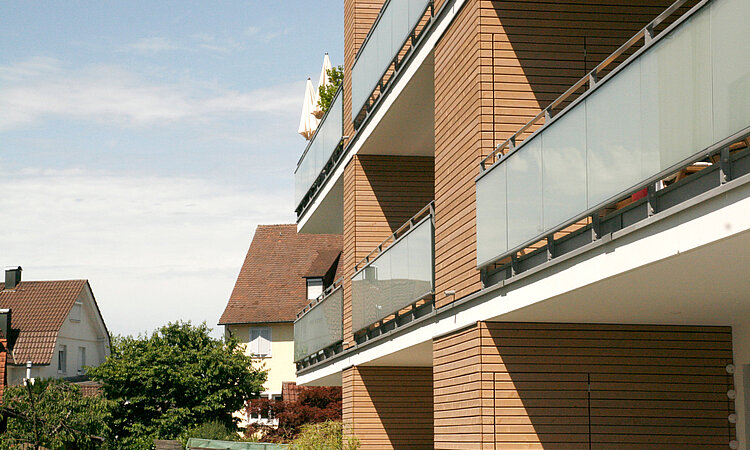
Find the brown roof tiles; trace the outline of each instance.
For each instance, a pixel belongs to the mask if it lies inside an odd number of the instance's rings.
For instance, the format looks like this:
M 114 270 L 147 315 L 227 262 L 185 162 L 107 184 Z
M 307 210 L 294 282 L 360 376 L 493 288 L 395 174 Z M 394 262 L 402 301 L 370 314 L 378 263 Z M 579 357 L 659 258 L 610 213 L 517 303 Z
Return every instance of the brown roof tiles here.
M 297 312 L 303 308 L 307 302 L 305 275 L 313 272 L 318 273 L 326 262 L 334 263 L 342 247 L 341 235 L 298 234 L 294 224 L 287 225 L 262 225 L 257 228 L 245 260 L 226 308 L 219 321 L 220 325 L 240 323 L 287 322 L 294 321 Z
M 12 352 L 8 362 L 14 364 L 24 364 L 30 360 L 34 365 L 50 363 L 58 333 L 73 304 L 86 284 L 87 280 L 64 280 L 60 281 L 23 281 L 13 289 L 5 290 L 4 283 L 0 283 L 0 308 L 11 308 L 11 327 L 10 346 Z

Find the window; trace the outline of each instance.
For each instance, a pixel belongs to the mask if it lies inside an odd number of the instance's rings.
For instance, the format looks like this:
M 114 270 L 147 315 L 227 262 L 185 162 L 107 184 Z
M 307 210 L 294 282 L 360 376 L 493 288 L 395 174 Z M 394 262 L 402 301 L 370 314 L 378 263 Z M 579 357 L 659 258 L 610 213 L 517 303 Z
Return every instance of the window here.
M 254 327 L 250 329 L 250 336 L 249 349 L 252 355 L 271 357 L 271 329 L 266 327 Z
M 63 344 L 58 351 L 58 370 L 57 368 L 58 373 L 66 373 L 67 365 L 67 359 L 66 355 L 67 351 L 67 347 Z
M 70 313 L 70 320 L 76 322 L 80 322 L 81 318 L 82 310 L 82 303 L 78 301 L 76 301 L 73 306 Z
M 84 366 L 85 368 L 86 364 L 86 348 L 84 347 L 78 347 L 78 368 L 77 373 L 80 374 L 84 374 L 85 372 Z
M 307 296 L 308 300 L 313 300 L 317 298 L 323 293 L 323 278 L 307 278 Z

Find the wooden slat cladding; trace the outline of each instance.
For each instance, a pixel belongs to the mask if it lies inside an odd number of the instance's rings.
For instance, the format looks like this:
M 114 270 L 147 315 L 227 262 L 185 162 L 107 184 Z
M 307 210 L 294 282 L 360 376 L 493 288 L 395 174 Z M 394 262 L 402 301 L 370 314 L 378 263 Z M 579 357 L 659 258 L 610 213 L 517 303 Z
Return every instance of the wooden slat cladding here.
M 731 331 L 730 327 L 706 327 L 634 325 L 518 323 L 480 323 L 475 327 L 438 340 L 435 344 L 435 442 L 461 442 L 462 436 L 440 420 L 440 405 L 466 401 L 481 396 L 479 409 L 481 428 L 464 431 L 465 437 L 478 449 L 480 441 L 490 448 L 707 448 L 726 448 L 735 435 L 734 426 L 727 419 L 734 406 L 727 396 L 727 390 L 734 389 L 732 378 L 726 371 L 726 365 L 732 362 Z M 457 384 L 452 390 L 437 380 L 440 372 L 455 377 L 472 375 L 480 381 L 472 393 Z
M 480 60 L 480 30 L 479 1 L 469 0 L 435 47 L 435 204 L 436 208 L 435 239 L 435 263 L 436 293 L 451 289 L 457 290 L 456 299 L 480 288 L 479 275 L 471 256 L 475 254 L 474 224 L 475 220 L 473 177 L 476 173 L 476 165 L 483 153 L 481 145 L 481 130 L 482 112 Z M 436 303 L 439 307 L 454 299 L 437 295 Z
M 506 1 L 468 0 L 457 18 L 435 48 L 435 119 L 436 291 L 455 290 L 456 296 L 437 298 L 438 308 L 479 289 L 481 285 L 476 265 L 475 196 L 474 178 L 478 173 L 479 161 L 586 73 L 672 3 L 672 0 L 655 0 L 647 3 L 637 0 L 512 0 Z
M 354 136 L 354 127 L 351 118 L 351 72 L 355 59 L 356 54 L 370 30 L 382 7 L 384 0 L 344 0 L 344 77 L 343 81 L 344 135 Z
M 357 165 L 354 161 L 350 161 L 345 168 L 344 173 L 343 223 L 343 246 L 342 253 L 343 275 L 343 281 L 342 285 L 343 291 L 343 333 L 344 347 L 347 348 L 354 343 L 352 325 L 352 302 L 351 277 L 354 272 L 354 267 L 357 262 L 355 255 L 355 232 L 356 228 L 355 223 L 355 206 L 356 192 L 355 173 Z
M 491 426 L 491 411 L 483 414 L 482 392 L 484 387 L 492 388 L 492 384 L 486 384 L 482 382 L 483 373 L 481 361 L 481 347 L 480 330 L 476 325 L 433 341 L 434 423 L 435 449 L 466 449 L 481 448 L 485 421 Z
M 354 266 L 434 198 L 434 160 L 430 157 L 407 156 L 365 155 L 355 155 L 344 171 L 344 271 L 345 275 L 344 298 L 344 341 L 352 343 L 351 300 L 351 277 L 354 273 Z
M 408 367 L 366 367 L 353 367 L 343 372 L 343 418 L 345 425 L 360 441 L 363 449 L 427 449 L 433 447 L 433 391 L 432 368 Z

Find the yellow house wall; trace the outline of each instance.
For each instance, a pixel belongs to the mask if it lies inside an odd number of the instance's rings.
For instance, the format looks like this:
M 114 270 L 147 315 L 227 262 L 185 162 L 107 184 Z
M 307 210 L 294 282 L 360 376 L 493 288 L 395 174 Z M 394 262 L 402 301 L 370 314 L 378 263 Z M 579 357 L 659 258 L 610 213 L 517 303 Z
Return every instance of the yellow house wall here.
M 296 369 L 294 363 L 294 346 L 293 323 L 280 323 L 276 324 L 256 324 L 226 325 L 226 331 L 231 333 L 243 343 L 248 354 L 247 345 L 252 327 L 266 327 L 271 328 L 271 357 L 254 358 L 254 365 L 259 365 L 268 370 L 268 377 L 264 387 L 264 394 L 281 394 L 282 381 L 296 381 Z

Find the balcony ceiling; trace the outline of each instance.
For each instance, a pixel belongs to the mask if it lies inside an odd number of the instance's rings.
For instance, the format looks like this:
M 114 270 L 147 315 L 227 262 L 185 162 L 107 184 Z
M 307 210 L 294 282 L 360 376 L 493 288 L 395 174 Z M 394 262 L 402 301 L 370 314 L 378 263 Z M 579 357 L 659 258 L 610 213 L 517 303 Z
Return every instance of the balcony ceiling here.
M 402 92 L 390 107 L 377 127 L 363 144 L 358 153 L 363 154 L 410 155 L 433 156 L 434 152 L 434 54 L 431 53 L 409 81 Z
M 502 321 L 567 322 L 696 325 L 727 325 L 737 323 L 738 318 L 750 318 L 750 278 L 747 273 L 750 266 L 750 230 L 598 282 L 505 314 L 493 319 Z
M 343 177 L 339 177 L 334 183 L 329 192 L 324 196 L 314 212 L 304 224 L 298 227 L 298 232 L 302 233 L 321 234 L 343 234 Z

